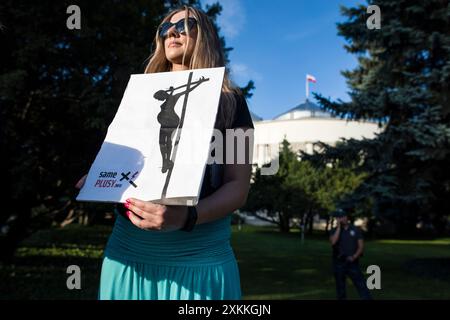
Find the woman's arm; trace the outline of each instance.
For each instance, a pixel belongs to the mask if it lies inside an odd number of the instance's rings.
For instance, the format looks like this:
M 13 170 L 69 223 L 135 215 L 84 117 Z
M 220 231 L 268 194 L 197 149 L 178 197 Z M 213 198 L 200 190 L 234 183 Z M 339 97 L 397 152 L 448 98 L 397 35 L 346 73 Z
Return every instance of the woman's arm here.
M 245 150 L 237 150 L 237 146 L 233 144 L 234 146 L 234 152 L 235 156 L 239 152 L 245 152 L 245 164 L 225 164 L 224 177 L 224 183 L 218 190 L 211 195 L 198 202 L 197 209 L 198 217 L 197 224 L 214 221 L 215 220 L 221 218 L 243 206 L 246 202 L 250 186 L 251 171 L 252 165 L 252 160 L 250 156 L 253 146 L 246 142 L 245 145 Z M 250 141 L 253 141 L 253 132 L 251 132 Z M 239 128 L 246 131 L 249 127 Z
M 211 195 L 198 202 L 197 209 L 198 217 L 197 224 L 210 222 L 223 217 L 232 212 L 238 209 L 244 205 L 246 201 L 250 185 L 251 164 L 226 164 L 224 172 L 224 184 L 216 191 Z

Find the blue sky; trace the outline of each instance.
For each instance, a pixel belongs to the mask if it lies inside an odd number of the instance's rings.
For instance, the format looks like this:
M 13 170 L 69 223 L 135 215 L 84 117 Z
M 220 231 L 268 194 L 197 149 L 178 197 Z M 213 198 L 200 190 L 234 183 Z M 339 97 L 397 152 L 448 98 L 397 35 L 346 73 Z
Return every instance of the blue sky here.
M 345 39 L 337 35 L 336 23 L 344 21 L 339 10 L 339 5 L 350 6 L 366 2 L 361 0 L 282 0 L 278 1 L 258 0 L 202 0 L 203 4 L 218 2 L 222 5 L 223 10 L 218 22 L 222 33 L 225 37 L 227 45 L 234 48 L 230 55 L 232 75 L 233 80 L 239 85 L 245 85 L 251 78 L 255 83 L 254 95 L 248 102 L 252 111 L 265 119 L 269 119 L 305 101 L 305 75 L 308 73 L 316 77 L 318 83 L 310 85 L 310 92 L 316 92 L 335 99 L 349 100 L 347 84 L 340 71 L 354 68 L 357 64 L 356 58 L 344 50 Z

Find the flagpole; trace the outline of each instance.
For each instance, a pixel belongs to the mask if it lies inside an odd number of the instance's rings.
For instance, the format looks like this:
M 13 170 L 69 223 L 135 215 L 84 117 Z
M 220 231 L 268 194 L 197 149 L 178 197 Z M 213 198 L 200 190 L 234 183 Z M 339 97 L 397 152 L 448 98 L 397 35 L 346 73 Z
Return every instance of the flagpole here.
M 306 101 L 308 101 L 309 91 L 309 86 L 308 82 L 309 82 L 306 74 L 305 78 L 306 82 Z

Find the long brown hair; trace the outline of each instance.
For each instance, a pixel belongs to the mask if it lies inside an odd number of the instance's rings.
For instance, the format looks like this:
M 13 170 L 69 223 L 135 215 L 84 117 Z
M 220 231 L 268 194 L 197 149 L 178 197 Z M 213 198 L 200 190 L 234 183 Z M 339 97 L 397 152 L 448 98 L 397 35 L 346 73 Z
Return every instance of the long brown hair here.
M 188 22 L 188 18 L 190 14 L 197 20 L 197 38 L 193 52 L 189 62 L 189 69 L 212 68 L 225 66 L 225 60 L 224 55 L 218 34 L 211 21 L 203 11 L 189 6 L 184 6 L 171 12 L 162 20 L 161 24 L 170 20 L 173 15 L 184 10 L 185 12 L 185 25 L 187 26 Z M 222 87 L 222 91 L 218 113 L 216 121 L 216 128 L 223 130 L 231 127 L 236 109 L 237 102 L 236 95 L 242 95 L 239 89 L 230 81 L 228 70 L 226 70 Z M 159 27 L 153 42 L 154 50 L 145 69 L 145 73 L 167 72 L 172 70 L 172 64 L 166 58 L 164 46 L 164 39 L 158 35 Z M 186 27 L 186 32 L 189 40 L 189 28 Z M 183 56 L 183 64 L 185 63 L 186 51 Z

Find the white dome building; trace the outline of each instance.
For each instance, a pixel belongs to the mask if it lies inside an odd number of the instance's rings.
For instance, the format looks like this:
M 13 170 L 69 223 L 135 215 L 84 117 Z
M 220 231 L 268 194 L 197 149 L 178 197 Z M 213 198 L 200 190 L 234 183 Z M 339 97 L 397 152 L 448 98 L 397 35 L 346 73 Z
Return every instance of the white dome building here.
M 312 154 L 313 148 L 313 143 L 319 141 L 333 145 L 342 138 L 351 139 L 374 138 L 376 133 L 381 132 L 382 128 L 378 127 L 377 123 L 371 122 L 360 122 L 333 117 L 330 113 L 324 111 L 312 102 L 306 100 L 305 103 L 299 105 L 277 116 L 271 120 L 264 120 L 253 113 L 251 113 L 255 128 L 254 137 L 253 162 L 260 167 L 278 156 L 279 146 L 285 137 L 290 144 L 294 152 L 301 150 Z

